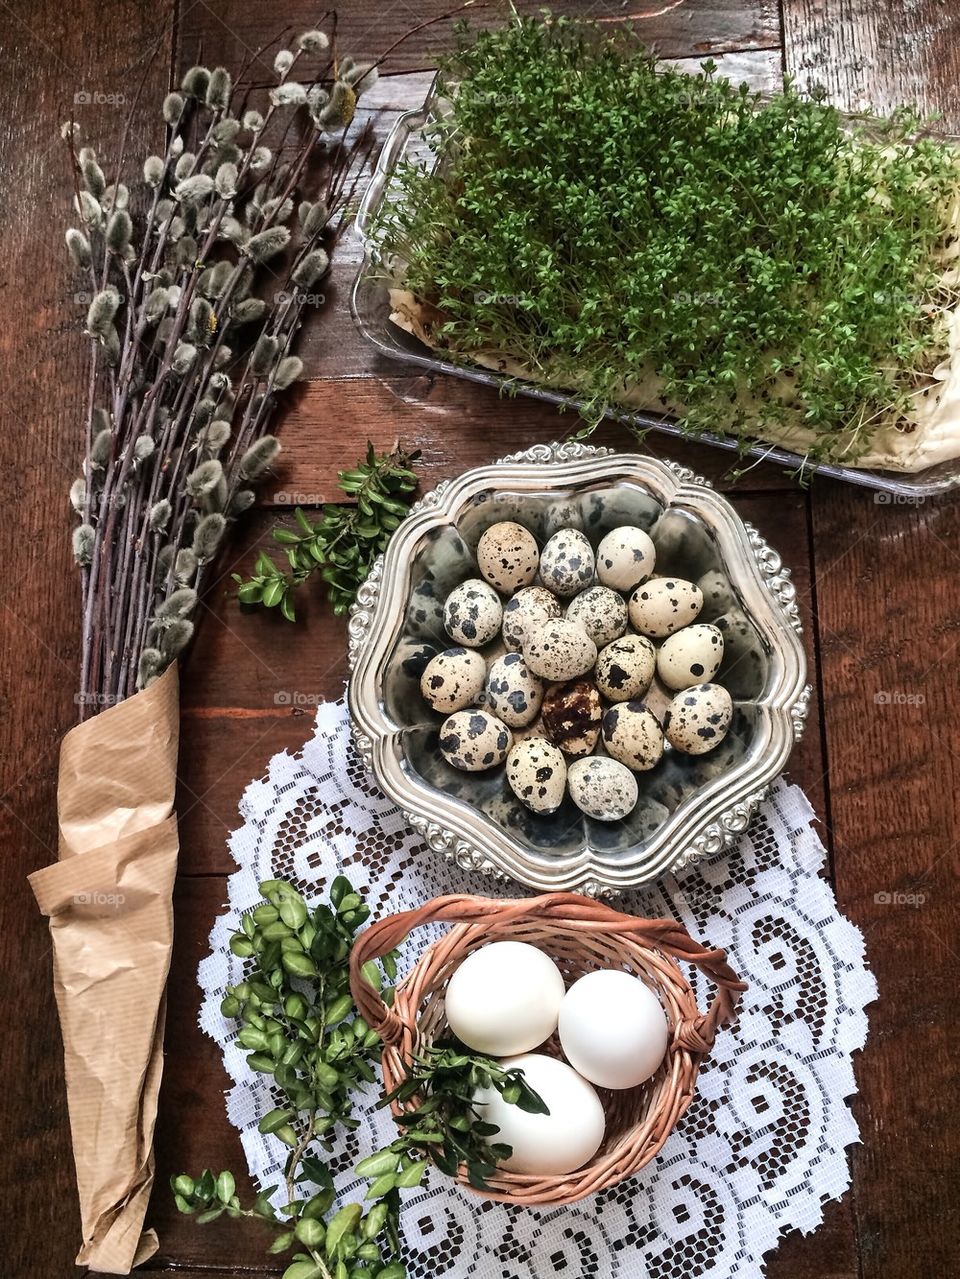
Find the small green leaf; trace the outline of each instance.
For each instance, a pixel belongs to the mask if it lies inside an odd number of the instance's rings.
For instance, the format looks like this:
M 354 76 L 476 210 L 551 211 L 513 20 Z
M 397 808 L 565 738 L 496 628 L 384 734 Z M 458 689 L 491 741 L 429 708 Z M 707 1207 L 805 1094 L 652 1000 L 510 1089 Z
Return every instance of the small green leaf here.
M 337 1249 L 344 1237 L 355 1230 L 362 1216 L 362 1206 L 358 1203 L 351 1203 L 340 1209 L 331 1219 L 327 1227 L 325 1246 L 326 1255 L 332 1259 L 337 1253 Z

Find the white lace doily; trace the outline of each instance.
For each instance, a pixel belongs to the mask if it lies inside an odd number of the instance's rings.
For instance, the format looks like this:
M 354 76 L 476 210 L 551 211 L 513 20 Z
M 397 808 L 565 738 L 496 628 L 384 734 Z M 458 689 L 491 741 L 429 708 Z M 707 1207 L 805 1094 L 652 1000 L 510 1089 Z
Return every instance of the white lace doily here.
M 658 1158 L 637 1177 L 570 1207 L 522 1210 L 480 1201 L 434 1171 L 426 1186 L 405 1200 L 403 1223 L 410 1279 L 537 1279 L 596 1276 L 600 1279 L 724 1279 L 761 1274 L 763 1254 L 791 1227 L 808 1233 L 820 1223 L 824 1203 L 841 1195 L 850 1183 L 845 1148 L 860 1138 L 845 1099 L 856 1091 L 851 1056 L 867 1039 L 866 1005 L 877 996 L 860 931 L 839 914 L 831 888 L 821 874 L 826 852 L 810 824 L 815 814 L 800 789 L 780 783 L 734 851 L 624 900 L 624 909 L 651 916 L 674 916 L 698 939 L 727 949 L 733 966 L 749 984 L 736 1027 L 719 1035 L 690 1107 Z M 240 980 L 243 966 L 226 945 L 243 912 L 260 902 L 257 884 L 267 877 L 288 877 L 311 899 L 341 870 L 364 895 L 376 916 L 416 906 L 442 892 L 520 892 L 461 871 L 423 846 L 394 807 L 371 784 L 349 741 L 346 709 L 342 701 L 319 707 L 315 734 L 298 755 L 276 754 L 264 778 L 249 785 L 240 804 L 244 825 L 229 838 L 239 869 L 228 881 L 229 903 L 210 934 L 211 954 L 200 964 L 201 1027 L 222 1046 L 225 1068 L 235 1084 L 226 1095 L 229 1118 L 239 1130 L 251 1173 L 258 1186 L 280 1184 L 284 1147 L 256 1129 L 259 1118 L 276 1104 L 265 1077 L 251 1073 L 235 1040 L 236 1025 L 218 1012 L 225 986 Z M 394 1132 L 388 1115 L 370 1110 L 359 1129 L 345 1138 L 332 1163 L 339 1189 L 348 1194 L 358 1183 L 351 1170 L 360 1158 L 390 1141 Z M 423 928 L 406 943 L 401 974 L 433 933 Z M 693 973 L 701 1008 L 707 1003 L 706 982 Z

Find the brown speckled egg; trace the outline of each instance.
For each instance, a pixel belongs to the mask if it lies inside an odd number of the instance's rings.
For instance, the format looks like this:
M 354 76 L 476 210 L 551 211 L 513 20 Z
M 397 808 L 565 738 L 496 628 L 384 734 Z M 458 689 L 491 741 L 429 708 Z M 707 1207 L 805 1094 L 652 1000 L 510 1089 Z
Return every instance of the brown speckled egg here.
M 574 529 L 557 531 L 546 543 L 540 556 L 540 576 L 543 585 L 562 597 L 574 596 L 594 581 L 595 559 L 591 545 L 582 532 Z
M 656 548 L 650 536 L 641 529 L 631 526 L 622 526 L 607 533 L 598 546 L 596 559 L 597 575 L 601 583 L 617 590 L 630 591 L 653 573 L 656 559 Z
M 420 685 L 422 696 L 434 710 L 446 714 L 474 704 L 482 691 L 487 674 L 485 660 L 477 651 L 461 647 L 452 647 L 434 656 L 428 663 L 421 676 Z
M 514 745 L 507 758 L 506 775 L 510 788 L 522 803 L 536 813 L 548 814 L 557 810 L 563 801 L 566 789 L 567 766 L 563 756 L 556 746 L 542 737 L 532 737 Z
M 724 649 L 723 636 L 716 626 L 706 623 L 698 623 L 681 630 L 664 640 L 657 655 L 657 672 L 663 683 L 673 690 L 681 690 L 694 684 L 711 681 L 721 665 Z
M 534 674 L 551 681 L 563 681 L 576 678 L 592 670 L 597 658 L 597 647 L 579 623 L 561 618 L 548 622 L 529 636 L 523 650 L 527 665 Z
M 613 759 L 595 756 L 575 760 L 569 767 L 567 775 L 569 793 L 574 804 L 588 816 L 600 821 L 615 821 L 627 816 L 636 804 L 638 796 L 638 781 L 627 767 Z
M 664 745 L 663 731 L 658 720 L 644 702 L 635 700 L 619 704 L 610 708 L 603 714 L 602 731 L 604 747 L 611 757 L 635 771 L 646 771 L 654 767 L 662 756 Z
M 486 711 L 473 709 L 459 711 L 449 716 L 440 727 L 439 742 L 441 754 L 455 768 L 470 772 L 486 770 L 502 763 L 506 757 L 512 745 L 512 735 L 510 729 L 499 719 Z
M 533 721 L 539 712 L 544 693 L 544 687 L 541 679 L 529 670 L 521 654 L 510 652 L 494 661 L 487 672 L 484 706 L 510 727 L 522 727 Z
M 732 721 L 733 705 L 731 695 L 723 686 L 713 683 L 704 683 L 681 690 L 674 697 L 664 717 L 664 732 L 668 741 L 677 750 L 690 755 L 703 755 L 714 749 L 724 738 Z
M 521 651 L 528 635 L 549 621 L 561 617 L 562 609 L 560 602 L 552 592 L 541 586 L 531 586 L 520 590 L 503 605 L 502 637 L 507 648 L 514 651 Z
M 594 678 L 601 693 L 610 701 L 621 702 L 641 697 L 647 692 L 656 671 L 656 651 L 650 640 L 643 636 L 631 634 L 625 635 L 602 648 L 598 656 Z
M 502 604 L 495 590 L 487 582 L 474 578 L 461 583 L 448 596 L 444 606 L 444 626 L 450 636 L 456 643 L 472 648 L 482 647 L 496 636 L 502 624 Z
M 524 526 L 511 521 L 502 521 L 491 526 L 480 537 L 477 549 L 477 561 L 482 576 L 496 589 L 505 594 L 510 594 L 530 584 L 536 576 L 539 564 L 539 551 L 535 538 Z
M 595 749 L 600 733 L 602 707 L 598 690 L 589 680 L 581 679 L 568 683 L 555 684 L 548 689 L 542 704 L 542 721 L 544 730 L 549 739 L 567 755 L 578 756 L 588 755 Z
M 630 621 L 635 630 L 648 637 L 663 639 L 695 621 L 703 605 L 703 595 L 697 586 L 690 582 L 679 578 L 657 577 L 648 580 L 636 588 L 630 598 L 629 605 Z
M 608 587 L 595 585 L 579 593 L 571 602 L 567 609 L 566 616 L 568 620 L 577 621 L 583 626 L 589 636 L 599 648 L 622 636 L 627 626 L 627 608 L 622 596 Z

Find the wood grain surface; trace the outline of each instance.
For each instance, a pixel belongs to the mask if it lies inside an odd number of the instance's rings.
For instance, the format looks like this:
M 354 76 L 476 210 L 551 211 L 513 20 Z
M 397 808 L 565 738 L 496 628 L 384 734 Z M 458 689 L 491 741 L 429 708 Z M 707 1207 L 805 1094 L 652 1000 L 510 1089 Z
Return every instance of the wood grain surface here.
M 905 1279 L 955 1271 L 958 1119 L 952 1100 L 953 982 L 957 961 L 958 690 L 960 509 L 950 498 L 917 506 L 877 503 L 872 494 L 824 481 L 805 494 L 774 467 L 760 465 L 733 489 L 734 500 L 794 569 L 815 691 L 810 727 L 790 767 L 825 822 L 840 905 L 864 930 L 882 998 L 870 1011 L 871 1037 L 857 1069 L 862 1146 L 852 1151 L 853 1187 L 812 1236 L 788 1235 L 767 1259 L 770 1279 Z M 66 489 L 78 466 L 83 306 L 60 246 L 69 195 L 58 124 L 73 115 L 88 141 L 109 156 L 145 72 L 145 96 L 134 112 L 133 144 L 146 150 L 159 96 L 196 59 L 233 65 L 249 57 L 248 84 L 268 83 L 270 54 L 257 49 L 316 20 L 316 6 L 300 0 L 257 6 L 245 0 L 70 0 L 14 0 L 3 5 L 0 147 L 3 298 L 0 475 L 8 516 L 0 528 L 5 580 L 0 596 L 2 826 L 8 866 L 0 945 L 11 1024 L 2 1046 L 2 1275 L 49 1279 L 72 1274 L 78 1227 L 46 931 L 23 877 L 55 856 L 55 778 L 58 740 L 75 718 L 78 592 L 67 548 Z M 276 520 L 335 496 L 336 470 L 353 463 L 367 441 L 417 443 L 424 485 L 518 447 L 569 433 L 575 420 L 528 399 L 503 401 L 491 389 L 421 374 L 374 354 L 354 330 L 346 303 L 357 252 L 345 251 L 301 342 L 310 380 L 293 396 L 281 428 L 286 451 L 261 508 L 239 533 L 209 600 L 183 679 L 180 811 L 182 850 L 163 1089 L 157 1138 L 158 1184 L 150 1210 L 162 1247 L 147 1269 L 152 1276 L 213 1279 L 278 1272 L 257 1229 L 218 1223 L 201 1230 L 175 1212 L 165 1182 L 171 1171 L 245 1165 L 221 1096 L 228 1085 L 216 1046 L 198 1030 L 196 972 L 232 866 L 225 843 L 243 789 L 278 749 L 295 750 L 311 732 L 310 713 L 277 702 L 280 691 L 335 698 L 345 680 L 345 627 L 308 588 L 296 629 L 271 614 L 242 615 L 231 595 L 230 570 L 249 567 Z M 960 9 L 927 0 L 905 7 L 878 0 L 851 6 L 824 0 L 690 0 L 642 24 L 663 58 L 721 56 L 726 73 L 772 88 L 782 67 L 807 84 L 820 80 L 843 106 L 918 100 L 957 130 Z M 446 0 L 346 0 L 339 10 L 342 45 L 359 56 L 374 56 L 417 21 L 444 11 Z M 370 107 L 380 129 L 419 98 L 452 35 L 446 22 L 399 46 Z M 724 454 L 655 436 L 646 443 L 730 488 Z M 563 11 L 617 17 L 641 7 L 566 3 Z M 623 445 L 626 433 L 610 425 L 602 442 Z

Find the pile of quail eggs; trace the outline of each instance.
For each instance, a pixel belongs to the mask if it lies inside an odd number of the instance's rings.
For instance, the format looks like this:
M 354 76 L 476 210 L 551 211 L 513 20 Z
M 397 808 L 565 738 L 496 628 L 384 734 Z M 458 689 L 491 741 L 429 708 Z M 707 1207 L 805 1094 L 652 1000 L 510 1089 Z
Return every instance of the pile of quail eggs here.
M 423 671 L 419 688 L 430 708 L 445 715 L 439 734 L 440 753 L 452 767 L 474 773 L 506 764 L 506 779 L 515 796 L 535 814 L 554 813 L 568 793 L 578 808 L 594 820 L 615 821 L 628 815 L 638 801 L 638 774 L 655 768 L 667 748 L 691 755 L 705 755 L 724 739 L 734 714 L 730 692 L 714 680 L 723 660 L 723 635 L 715 625 L 696 622 L 704 603 L 701 589 L 691 581 L 656 574 L 656 548 L 648 533 L 635 526 L 620 526 L 605 534 L 595 552 L 582 532 L 566 528 L 554 533 L 540 550 L 532 532 L 514 521 L 495 523 L 480 536 L 476 557 L 481 577 L 462 582 L 446 598 L 442 618 L 453 645 L 433 657 Z M 499 640 L 506 651 L 488 661 L 480 651 Z M 656 686 L 664 703 L 655 713 L 649 696 Z

